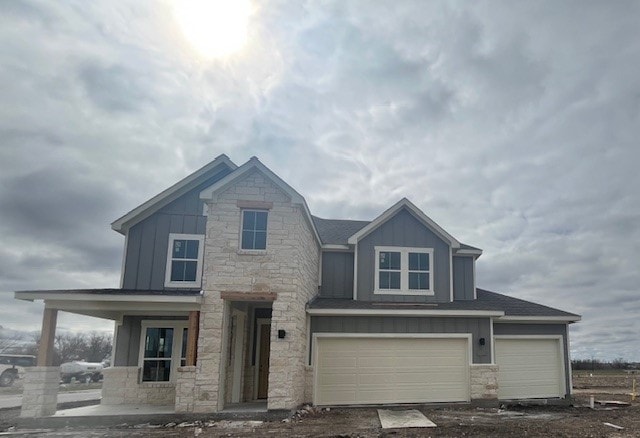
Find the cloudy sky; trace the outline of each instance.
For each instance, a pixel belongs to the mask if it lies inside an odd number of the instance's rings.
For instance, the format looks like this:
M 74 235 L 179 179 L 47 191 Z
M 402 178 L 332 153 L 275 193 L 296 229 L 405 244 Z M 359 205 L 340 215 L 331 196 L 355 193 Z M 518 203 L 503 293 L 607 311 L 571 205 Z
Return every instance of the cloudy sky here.
M 254 2 L 245 28 L 220 12 L 199 10 L 187 25 L 170 2 L 83 1 L 48 2 L 4 1 L 0 7 L 0 325 L 21 330 L 39 330 L 42 306 L 13 300 L 13 290 L 118 287 L 123 238 L 109 228 L 110 222 L 224 152 L 239 165 L 254 154 L 305 196 L 313 213 L 322 217 L 371 219 L 405 195 L 459 240 L 484 249 L 477 272 L 478 286 L 582 314 L 584 321 L 571 327 L 573 357 L 609 359 L 619 357 L 640 361 L 640 264 L 636 259 L 640 251 L 640 2 L 482 2 L 318 1 Z M 214 37 L 229 49 L 237 34 L 247 38 L 239 49 L 224 56 L 203 51 L 197 18 L 226 31 Z M 58 327 L 83 330 L 112 328 L 111 322 L 61 314 Z

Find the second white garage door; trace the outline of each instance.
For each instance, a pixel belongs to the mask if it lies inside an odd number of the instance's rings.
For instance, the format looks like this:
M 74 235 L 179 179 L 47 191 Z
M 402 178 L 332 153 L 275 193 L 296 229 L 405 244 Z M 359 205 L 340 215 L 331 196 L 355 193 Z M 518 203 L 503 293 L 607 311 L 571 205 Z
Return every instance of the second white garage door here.
M 314 392 L 316 405 L 403 403 L 446 402 L 469 401 L 469 342 L 467 337 L 463 338 L 353 338 L 317 337 L 316 342 L 315 379 Z
M 499 367 L 498 377 L 499 393 L 499 399 L 555 398 L 564 396 L 564 370 L 563 356 L 560 339 L 541 338 L 537 339 L 523 338 L 495 338 L 495 357 L 496 363 Z

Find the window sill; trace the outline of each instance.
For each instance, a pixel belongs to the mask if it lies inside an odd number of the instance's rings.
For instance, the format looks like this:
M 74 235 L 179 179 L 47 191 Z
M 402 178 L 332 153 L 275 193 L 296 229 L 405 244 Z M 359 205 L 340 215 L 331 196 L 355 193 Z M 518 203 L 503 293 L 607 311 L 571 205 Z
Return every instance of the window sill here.
M 140 386 L 152 388 L 170 388 L 175 387 L 175 383 L 173 382 L 156 382 L 146 381 L 144 382 L 140 382 Z
M 165 282 L 164 286 L 167 288 L 190 288 L 192 289 L 197 288 L 197 289 L 201 288 L 201 283 L 199 282 Z
M 267 250 L 256 250 L 242 249 L 238 249 L 237 252 L 238 255 L 265 255 L 267 254 Z
M 427 290 L 423 291 L 403 290 L 375 290 L 372 292 L 376 295 L 393 295 L 416 296 L 434 296 L 436 292 Z

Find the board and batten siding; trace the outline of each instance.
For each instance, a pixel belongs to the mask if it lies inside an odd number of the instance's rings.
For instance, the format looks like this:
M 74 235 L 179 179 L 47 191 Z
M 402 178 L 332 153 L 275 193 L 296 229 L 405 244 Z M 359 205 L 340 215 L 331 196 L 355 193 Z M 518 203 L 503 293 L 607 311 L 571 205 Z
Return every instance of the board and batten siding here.
M 229 170 L 225 169 L 207 180 L 140 222 L 129 228 L 125 259 L 122 288 L 126 289 L 145 290 L 164 290 L 169 234 L 173 233 L 188 234 L 199 234 L 204 235 L 206 231 L 206 218 L 203 214 L 204 202 L 199 199 L 199 192 L 210 186 L 228 174 Z
M 453 256 L 453 282 L 454 300 L 474 300 L 474 287 L 475 289 L 473 272 L 474 266 L 474 258 L 469 256 Z
M 354 254 L 350 252 L 325 252 L 322 252 L 322 279 L 320 291 L 320 296 L 324 298 L 353 298 L 353 286 Z
M 417 302 L 450 302 L 450 263 L 449 244 L 442 239 L 411 214 L 408 210 L 403 208 L 395 215 L 359 241 L 357 247 L 358 254 L 357 259 L 357 299 L 365 301 Z M 375 246 L 417 247 L 424 248 L 433 248 L 433 273 L 434 295 L 408 295 L 374 294 L 376 265 Z
M 494 336 L 505 335 L 512 335 L 531 336 L 540 335 L 544 336 L 549 335 L 561 335 L 563 342 L 563 353 L 565 377 L 567 393 L 572 386 L 571 379 L 569 355 L 568 336 L 567 324 L 537 324 L 503 323 L 494 323 Z
M 491 363 L 491 322 L 489 318 L 441 317 L 401 317 L 379 316 L 311 316 L 311 334 L 318 333 L 391 333 L 395 334 L 418 333 L 441 334 L 460 333 L 472 333 L 472 339 L 473 363 L 484 364 Z M 480 337 L 485 339 L 485 345 L 481 346 L 479 342 Z M 310 345 L 310 351 L 314 350 Z

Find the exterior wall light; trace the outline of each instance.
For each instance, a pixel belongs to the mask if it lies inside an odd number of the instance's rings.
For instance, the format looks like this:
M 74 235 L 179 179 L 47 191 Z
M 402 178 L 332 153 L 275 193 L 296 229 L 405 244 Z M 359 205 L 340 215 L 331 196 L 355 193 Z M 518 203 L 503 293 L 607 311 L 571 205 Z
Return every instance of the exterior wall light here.
M 284 339 L 286 335 L 286 331 L 282 329 L 279 329 L 278 332 L 278 338 L 280 339 Z
M 484 346 L 485 344 L 485 338 L 479 338 L 479 344 L 480 346 Z

